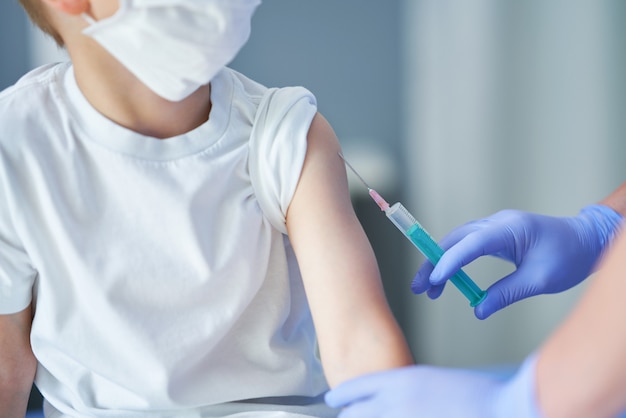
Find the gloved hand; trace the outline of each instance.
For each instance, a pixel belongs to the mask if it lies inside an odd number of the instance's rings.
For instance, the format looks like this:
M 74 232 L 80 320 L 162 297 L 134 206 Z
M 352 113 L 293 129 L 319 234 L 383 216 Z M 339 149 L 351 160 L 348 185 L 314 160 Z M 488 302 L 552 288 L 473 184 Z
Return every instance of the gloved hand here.
M 535 356 L 530 356 L 511 379 L 503 380 L 488 374 L 466 370 L 448 369 L 425 366 L 411 366 L 367 375 L 344 382 L 326 394 L 325 399 L 329 406 L 335 408 L 344 407 L 337 418 L 452 418 L 456 417 L 471 418 L 539 418 L 540 414 L 536 403 L 535 390 Z
M 447 280 L 461 268 L 483 255 L 492 255 L 513 262 L 517 268 L 514 272 L 496 282 L 487 289 L 488 293 L 485 299 L 475 307 L 476 318 L 484 319 L 499 310 L 517 301 L 535 295 L 560 292 L 573 287 L 588 276 L 606 245 L 611 241 L 623 217 L 606 205 L 592 205 L 583 208 L 576 217 L 553 217 L 513 210 L 504 210 L 484 219 L 468 223 L 455 229 L 442 240 L 440 245 L 446 251 L 435 267 L 428 261 L 424 263 L 416 275 L 411 286 L 415 294 L 426 292 L 431 299 L 439 297 Z

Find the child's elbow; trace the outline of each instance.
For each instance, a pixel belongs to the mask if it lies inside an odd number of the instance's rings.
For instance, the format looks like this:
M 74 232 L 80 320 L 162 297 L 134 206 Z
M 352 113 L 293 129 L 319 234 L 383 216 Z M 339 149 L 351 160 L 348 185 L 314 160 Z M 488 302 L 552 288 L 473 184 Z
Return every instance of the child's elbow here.
M 364 335 L 354 335 L 350 342 L 345 340 L 344 344 L 337 345 L 335 350 L 328 352 L 326 356 L 322 355 L 322 361 L 329 386 L 334 387 L 342 382 L 361 375 L 406 366 L 414 363 L 413 357 L 403 335 L 399 330 L 388 329 L 381 333 L 368 333 Z

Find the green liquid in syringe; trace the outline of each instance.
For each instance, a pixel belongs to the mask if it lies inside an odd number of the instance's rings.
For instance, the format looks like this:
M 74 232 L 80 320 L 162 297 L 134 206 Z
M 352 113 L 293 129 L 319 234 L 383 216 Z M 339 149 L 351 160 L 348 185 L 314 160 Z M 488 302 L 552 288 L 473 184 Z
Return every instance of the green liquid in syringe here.
M 444 251 L 428 233 L 416 222 L 407 232 L 407 236 L 429 261 L 434 265 L 438 263 Z M 486 291 L 481 290 L 463 270 L 459 270 L 450 280 L 463 294 L 469 300 L 472 307 L 477 305 L 486 297 Z

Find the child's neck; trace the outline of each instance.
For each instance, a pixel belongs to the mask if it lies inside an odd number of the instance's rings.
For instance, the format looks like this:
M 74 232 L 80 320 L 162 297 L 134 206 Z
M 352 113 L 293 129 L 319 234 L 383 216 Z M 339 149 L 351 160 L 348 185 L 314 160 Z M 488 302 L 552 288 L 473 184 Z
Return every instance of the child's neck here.
M 103 61 L 73 59 L 77 83 L 82 92 L 94 108 L 117 124 L 144 135 L 162 139 L 168 138 L 188 132 L 199 126 L 208 120 L 211 106 L 210 97 L 210 85 L 203 86 L 187 98 L 179 102 L 170 102 L 158 96 L 133 76 L 120 64 L 112 59 Z

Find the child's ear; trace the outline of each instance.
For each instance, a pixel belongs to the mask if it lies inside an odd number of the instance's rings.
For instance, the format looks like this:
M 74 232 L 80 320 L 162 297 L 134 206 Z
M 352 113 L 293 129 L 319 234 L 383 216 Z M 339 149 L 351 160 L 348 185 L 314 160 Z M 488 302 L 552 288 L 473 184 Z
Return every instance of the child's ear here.
M 57 10 L 70 15 L 78 15 L 87 12 L 90 8 L 90 0 L 41 0 L 45 3 L 50 7 Z

